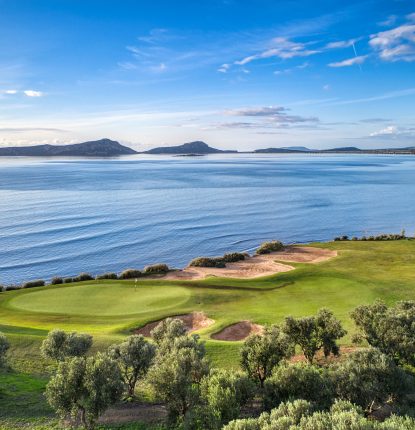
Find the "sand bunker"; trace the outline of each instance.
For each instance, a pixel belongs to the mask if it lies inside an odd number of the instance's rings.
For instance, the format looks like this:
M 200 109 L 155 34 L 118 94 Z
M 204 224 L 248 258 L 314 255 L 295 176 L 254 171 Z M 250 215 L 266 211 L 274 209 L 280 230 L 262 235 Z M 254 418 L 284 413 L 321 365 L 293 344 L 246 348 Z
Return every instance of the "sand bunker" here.
M 189 333 L 193 332 L 197 330 L 211 326 L 215 321 L 209 318 L 202 312 L 191 312 L 193 313 L 183 315 L 175 316 L 171 318 L 182 320 L 184 324 L 186 329 Z M 151 332 L 162 320 L 149 323 L 135 331 L 136 334 L 140 334 L 146 337 L 151 337 Z
M 227 263 L 225 268 L 186 267 L 186 269 L 169 272 L 163 279 L 176 280 L 193 280 L 205 278 L 209 276 L 224 277 L 247 279 L 272 275 L 278 273 L 286 272 L 294 269 L 294 267 L 282 262 L 315 263 L 325 261 L 336 256 L 338 251 L 319 248 L 302 246 L 287 246 L 283 251 L 262 255 L 256 255 L 245 259 L 245 260 L 233 263 Z
M 244 320 L 226 327 L 219 332 L 212 335 L 211 337 L 216 340 L 233 341 L 241 341 L 247 338 L 250 334 L 262 333 L 263 329 L 263 326 L 253 323 L 247 320 Z

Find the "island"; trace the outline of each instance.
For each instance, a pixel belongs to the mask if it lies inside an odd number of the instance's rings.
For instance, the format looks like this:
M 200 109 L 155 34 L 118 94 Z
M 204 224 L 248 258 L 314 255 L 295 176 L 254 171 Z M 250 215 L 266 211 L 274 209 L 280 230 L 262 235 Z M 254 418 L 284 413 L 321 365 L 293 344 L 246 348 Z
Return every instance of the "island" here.
M 178 154 L 183 155 L 187 154 L 198 155 L 212 154 L 235 153 L 239 152 L 235 150 L 221 150 L 211 147 L 202 141 L 195 141 L 193 142 L 185 143 L 181 145 L 176 146 L 162 147 L 157 147 L 144 152 L 146 154 Z
M 91 157 L 111 157 L 115 156 L 137 154 L 136 151 L 126 146 L 120 144 L 119 142 L 104 138 L 96 141 L 89 141 L 81 143 L 64 145 L 48 145 L 50 144 L 32 146 L 10 147 L 0 148 L 0 156 L 38 156 L 45 157 L 68 156 Z

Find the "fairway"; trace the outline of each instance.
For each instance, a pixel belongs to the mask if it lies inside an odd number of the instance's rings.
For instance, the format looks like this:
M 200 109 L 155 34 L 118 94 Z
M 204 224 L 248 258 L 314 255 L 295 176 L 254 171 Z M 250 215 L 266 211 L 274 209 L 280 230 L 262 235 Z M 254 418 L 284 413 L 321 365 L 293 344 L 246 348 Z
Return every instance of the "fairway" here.
M 150 286 L 142 285 L 135 287 L 133 283 L 112 282 L 103 284 L 89 283 L 74 286 L 69 285 L 47 290 L 32 290 L 26 294 L 18 296 L 9 301 L 9 308 L 33 312 L 75 315 L 108 316 L 114 316 L 138 314 L 154 311 L 158 311 L 176 307 L 187 301 L 190 295 L 189 289 L 178 286 L 169 286 L 157 288 Z
M 361 304 L 370 303 L 379 298 L 391 304 L 399 300 L 415 300 L 415 240 L 403 240 L 390 242 L 330 242 L 311 245 L 338 251 L 338 256 L 319 264 L 292 263 L 296 270 L 262 278 L 250 279 L 237 279 L 212 277 L 202 280 L 153 280 L 141 278 L 136 289 L 133 281 L 106 280 L 54 286 L 0 293 L 0 329 L 10 337 L 14 351 L 13 357 L 18 361 L 23 356 L 25 361 L 39 358 L 38 346 L 49 329 L 57 328 L 87 332 L 93 334 L 95 346 L 98 350 L 131 333 L 133 329 L 165 317 L 201 311 L 214 320 L 213 324 L 197 331 L 206 342 L 208 354 L 215 364 L 226 367 L 237 367 L 240 342 L 214 340 L 210 336 L 229 325 L 245 320 L 260 324 L 280 323 L 287 315 L 304 316 L 313 314 L 323 307 L 330 308 L 342 322 L 349 333 L 340 341 L 344 345 L 350 345 L 354 328 L 349 315 L 351 310 Z

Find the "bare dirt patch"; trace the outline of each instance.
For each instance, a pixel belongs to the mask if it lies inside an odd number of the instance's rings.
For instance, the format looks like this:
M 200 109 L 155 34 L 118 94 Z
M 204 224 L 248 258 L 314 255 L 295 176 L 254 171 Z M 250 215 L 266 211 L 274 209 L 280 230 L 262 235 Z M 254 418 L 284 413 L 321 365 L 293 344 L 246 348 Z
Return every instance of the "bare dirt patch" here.
M 226 327 L 219 332 L 212 335 L 211 337 L 216 340 L 235 341 L 240 341 L 246 339 L 249 335 L 263 332 L 263 326 L 255 324 L 250 321 L 246 320 L 231 325 Z
M 130 403 L 128 404 L 120 404 L 108 409 L 105 413 L 98 421 L 102 424 L 119 424 L 138 421 L 150 424 L 153 424 L 161 422 L 165 420 L 167 416 L 167 412 L 165 406 L 160 404 L 138 403 Z
M 175 316 L 171 318 L 182 320 L 184 324 L 187 331 L 190 333 L 203 328 L 206 328 L 212 325 L 215 321 L 209 318 L 202 312 L 191 312 L 193 313 L 182 315 Z M 149 323 L 142 327 L 135 330 L 135 333 L 140 334 L 146 337 L 151 337 L 151 332 L 162 320 Z
M 337 251 L 319 248 L 303 246 L 286 246 L 283 251 L 267 254 L 248 257 L 244 260 L 232 263 L 227 263 L 225 268 L 186 267 L 185 269 L 172 271 L 166 274 L 162 279 L 175 280 L 195 280 L 205 278 L 209 276 L 249 279 L 266 276 L 289 271 L 294 269 L 294 267 L 284 263 L 288 262 L 309 263 L 313 264 L 325 261 L 337 256 Z
M 323 365 L 329 363 L 340 361 L 352 353 L 359 350 L 364 349 L 363 347 L 353 346 L 340 346 L 340 352 L 338 356 L 331 355 L 326 359 L 322 351 L 320 351 L 316 354 L 315 361 L 319 364 Z M 302 362 L 306 362 L 307 360 L 303 354 L 299 354 L 292 357 L 289 361 L 293 363 Z

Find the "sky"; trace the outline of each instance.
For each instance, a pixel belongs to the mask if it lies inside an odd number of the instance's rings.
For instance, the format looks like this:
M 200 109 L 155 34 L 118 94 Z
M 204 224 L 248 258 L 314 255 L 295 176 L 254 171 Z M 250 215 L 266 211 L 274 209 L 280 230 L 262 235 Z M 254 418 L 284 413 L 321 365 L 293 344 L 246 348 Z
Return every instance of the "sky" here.
M 117 140 L 138 150 L 201 140 L 216 148 L 246 150 L 271 147 L 303 146 L 320 149 L 347 146 L 374 148 L 415 146 L 415 2 L 402 0 L 335 1 L 239 0 L 0 0 L 0 147 L 45 144 L 63 144 L 106 138 Z

